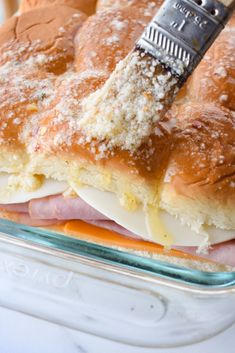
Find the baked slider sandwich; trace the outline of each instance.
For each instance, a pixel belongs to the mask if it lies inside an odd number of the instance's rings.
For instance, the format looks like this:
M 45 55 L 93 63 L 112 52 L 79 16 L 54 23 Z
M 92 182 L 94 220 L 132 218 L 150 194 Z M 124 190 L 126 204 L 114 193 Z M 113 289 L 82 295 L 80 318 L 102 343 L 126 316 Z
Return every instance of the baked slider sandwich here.
M 0 29 L 0 205 L 0 217 L 32 226 L 47 227 L 84 240 L 130 251 L 180 265 L 207 271 L 226 271 L 235 268 L 235 126 L 234 103 L 235 64 L 234 49 L 234 17 L 228 24 L 204 58 L 190 79 L 180 92 L 171 109 L 162 117 L 151 122 L 146 118 L 148 111 L 157 112 L 153 97 L 146 88 L 152 77 L 147 73 L 141 82 L 136 82 L 135 76 L 126 70 L 127 91 L 119 101 L 110 93 L 108 103 L 100 101 L 100 91 L 104 92 L 111 79 L 119 84 L 114 75 L 127 59 L 137 40 L 158 9 L 161 1 L 98 1 L 96 14 L 86 17 L 91 13 L 84 6 L 85 2 L 55 1 L 25 1 L 21 3 L 20 14 L 9 19 Z M 139 114 L 133 114 L 133 107 L 137 99 L 140 104 Z M 160 92 L 163 100 L 166 92 Z M 124 106 L 128 114 L 122 114 Z

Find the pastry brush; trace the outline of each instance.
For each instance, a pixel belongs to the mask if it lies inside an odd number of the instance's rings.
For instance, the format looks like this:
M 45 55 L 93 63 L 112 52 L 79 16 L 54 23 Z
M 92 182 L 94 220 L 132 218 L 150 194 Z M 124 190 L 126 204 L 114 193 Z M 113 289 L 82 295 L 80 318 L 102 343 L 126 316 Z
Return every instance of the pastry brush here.
M 102 88 L 83 101 L 83 117 L 79 123 L 81 127 L 88 136 L 105 142 L 105 151 L 111 151 L 117 147 L 135 153 L 142 144 L 147 141 L 153 132 L 157 122 L 164 116 L 167 109 L 169 109 L 179 89 L 196 68 L 205 53 L 209 48 L 223 28 L 230 17 L 234 8 L 235 0 L 166 0 L 143 34 L 137 42 L 132 52 L 118 64 L 115 70 Z
M 181 86 L 193 72 L 203 57 L 206 52 L 213 43 L 231 16 L 235 6 L 235 0 L 166 0 L 161 7 L 137 43 L 136 50 L 145 53 L 145 60 L 149 55 L 159 61 L 165 70 L 170 71 L 177 79 L 177 84 Z

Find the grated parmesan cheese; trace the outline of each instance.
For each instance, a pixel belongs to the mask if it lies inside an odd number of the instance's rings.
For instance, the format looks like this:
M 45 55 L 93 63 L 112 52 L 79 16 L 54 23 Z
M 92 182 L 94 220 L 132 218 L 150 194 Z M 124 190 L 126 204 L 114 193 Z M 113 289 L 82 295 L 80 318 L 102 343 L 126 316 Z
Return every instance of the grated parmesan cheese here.
M 81 118 L 78 124 L 86 136 L 102 141 L 106 141 L 106 150 L 111 150 L 116 147 L 133 152 L 150 136 L 153 131 L 153 126 L 160 118 L 170 100 L 177 90 L 177 79 L 169 72 L 163 69 L 159 61 L 149 56 L 142 55 L 138 52 L 133 52 L 125 59 L 118 64 L 116 69 L 102 88 L 89 96 L 82 103 L 82 109 Z

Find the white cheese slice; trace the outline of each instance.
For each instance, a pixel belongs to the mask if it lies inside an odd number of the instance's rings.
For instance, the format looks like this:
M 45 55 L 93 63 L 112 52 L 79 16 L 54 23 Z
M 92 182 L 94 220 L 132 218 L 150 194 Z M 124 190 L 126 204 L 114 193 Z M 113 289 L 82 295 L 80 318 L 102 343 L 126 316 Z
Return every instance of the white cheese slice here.
M 130 212 L 123 208 L 115 194 L 108 192 L 101 191 L 92 187 L 78 187 L 75 183 L 71 183 L 72 188 L 85 202 L 118 224 L 144 239 L 156 242 L 163 245 L 188 246 L 200 246 L 206 242 L 206 235 L 197 233 L 166 212 L 161 210 L 150 210 L 147 212 L 140 208 L 136 211 Z M 0 173 L 0 204 L 11 204 L 28 202 L 29 200 L 59 194 L 65 192 L 68 188 L 68 184 L 64 182 L 60 182 L 50 179 L 45 179 L 41 186 L 37 189 L 33 191 L 28 191 L 17 189 L 15 190 L 8 187 L 10 174 Z M 235 238 L 235 231 L 222 230 L 215 227 L 208 227 L 207 232 L 209 239 L 209 243 L 213 245 L 221 242 L 230 240 Z
M 8 184 L 11 174 L 4 173 L 0 173 L 0 204 L 11 204 L 28 202 L 32 199 L 41 198 L 48 196 L 59 194 L 65 192 L 68 188 L 68 184 L 64 182 L 60 182 L 55 180 L 49 179 L 45 179 L 41 186 L 37 189 L 33 191 L 27 191 L 20 189 L 8 188 Z
M 206 234 L 199 234 L 195 232 L 186 225 L 184 225 L 177 219 L 166 212 L 161 210 L 154 214 L 148 213 L 140 208 L 133 212 L 128 212 L 121 206 L 117 197 L 115 194 L 108 192 L 101 191 L 91 187 L 80 187 L 72 183 L 71 185 L 74 190 L 84 201 L 97 210 L 120 225 L 144 239 L 156 242 L 163 245 L 186 246 L 200 246 L 206 242 L 207 238 Z M 212 226 L 207 228 L 207 233 L 209 238 L 209 242 L 211 245 L 225 241 L 227 241 L 235 238 L 235 230 L 222 230 Z

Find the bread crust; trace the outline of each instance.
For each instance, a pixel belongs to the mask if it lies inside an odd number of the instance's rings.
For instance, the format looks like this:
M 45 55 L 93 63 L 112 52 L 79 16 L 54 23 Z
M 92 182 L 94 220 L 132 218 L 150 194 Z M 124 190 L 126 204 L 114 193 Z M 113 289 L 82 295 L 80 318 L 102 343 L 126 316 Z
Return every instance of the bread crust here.
M 98 11 L 102 11 L 107 10 L 112 8 L 115 9 L 132 6 L 138 6 L 143 7 L 148 10 L 151 11 L 156 12 L 157 9 L 162 5 L 163 1 L 164 0 L 151 0 L 153 1 L 145 0 L 98 0 L 97 3 L 97 9 Z
M 65 64 L 72 61 L 74 57 L 74 46 L 73 39 L 76 33 L 86 19 L 86 15 L 75 9 L 62 5 L 55 5 L 47 8 L 41 8 L 22 14 L 19 16 L 14 16 L 7 21 L 1 26 L 0 33 L 0 63 L 2 64 L 8 61 L 18 60 L 22 61 L 38 54 L 43 54 L 48 56 L 48 63 L 41 65 L 41 70 L 45 69 L 57 73 L 61 73 L 66 69 Z
M 26 145 L 20 140 L 20 134 L 32 115 L 44 109 L 44 105 L 43 101 L 48 98 L 49 93 L 54 92 L 54 85 L 57 77 L 67 70 L 74 58 L 74 52 L 73 37 L 82 24 L 87 19 L 84 14 L 69 7 L 56 5 L 48 8 L 37 9 L 18 16 L 14 16 L 3 25 L 0 30 L 0 78 L 1 82 L 0 121 L 0 139 L 1 151 L 0 164 L 3 159 L 3 164 L 8 160 L 10 164 L 14 165 L 27 160 Z
M 202 104 L 192 102 L 187 104 L 181 105 L 171 113 L 177 120 L 177 124 L 174 135 L 174 144 L 164 179 L 161 196 L 161 207 L 173 214 L 186 223 L 199 228 L 206 225 L 214 225 L 223 229 L 235 229 L 235 214 L 234 210 L 235 200 L 235 116 L 231 111 L 218 105 L 212 103 Z
M 133 9 L 130 7 L 120 9 L 112 9 L 104 12 L 98 13 L 88 19 L 82 28 L 78 33 L 75 39 L 76 54 L 75 61 L 76 71 L 81 73 L 91 69 L 95 71 L 99 70 L 105 73 L 109 77 L 110 73 L 114 70 L 118 62 L 125 58 L 128 53 L 133 49 L 136 41 L 142 33 L 145 27 L 152 18 L 152 14 L 143 14 L 142 9 L 137 7 Z
M 20 13 L 24 13 L 25 12 L 30 11 L 33 9 L 50 6 L 51 5 L 65 5 L 67 6 L 81 11 L 88 15 L 92 15 L 95 11 L 96 7 L 96 0 L 22 0 L 20 6 Z
M 235 54 L 235 16 L 233 16 L 225 29 L 221 33 L 215 42 L 206 54 L 205 56 L 187 84 L 188 90 L 188 98 L 194 102 L 202 101 L 200 102 L 214 102 L 234 111 L 235 109 Z

